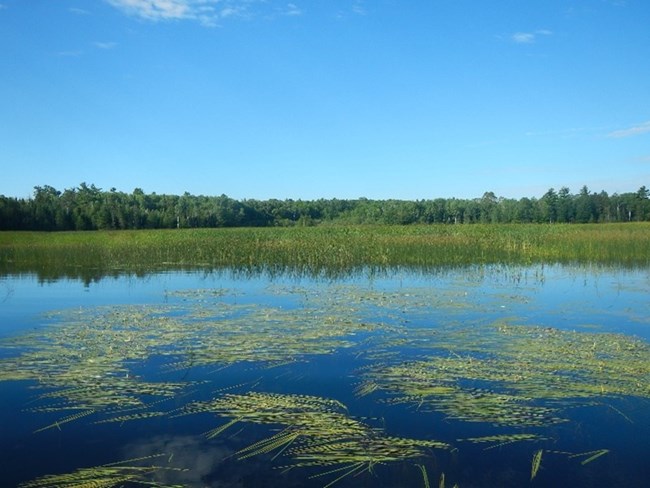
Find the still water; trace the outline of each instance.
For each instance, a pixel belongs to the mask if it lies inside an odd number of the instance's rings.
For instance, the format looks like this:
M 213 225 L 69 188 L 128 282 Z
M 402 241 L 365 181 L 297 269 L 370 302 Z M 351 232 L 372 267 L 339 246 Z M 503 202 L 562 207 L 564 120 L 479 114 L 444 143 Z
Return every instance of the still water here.
M 339 279 L 200 271 L 109 277 L 89 283 L 66 279 L 43 282 L 30 275 L 0 277 L 0 486 L 171 486 L 204 487 L 294 486 L 627 487 L 650 485 L 650 271 L 540 265 L 529 267 L 483 266 L 422 272 L 403 270 L 364 272 Z

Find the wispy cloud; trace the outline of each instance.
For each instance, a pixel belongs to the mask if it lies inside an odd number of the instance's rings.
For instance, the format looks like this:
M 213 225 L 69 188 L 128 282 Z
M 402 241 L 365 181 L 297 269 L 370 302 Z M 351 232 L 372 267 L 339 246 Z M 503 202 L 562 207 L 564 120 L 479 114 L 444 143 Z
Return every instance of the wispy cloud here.
M 515 33 L 511 36 L 511 40 L 519 44 L 530 44 L 535 42 L 539 36 L 549 36 L 553 34 L 553 32 L 549 30 L 545 29 L 541 29 L 531 32 L 519 32 Z
M 58 56 L 65 57 L 77 57 L 82 55 L 84 51 L 80 50 L 68 50 L 66 51 L 59 51 L 55 54 Z
M 243 15 L 242 14 L 246 10 L 240 7 L 230 6 L 226 6 L 219 11 L 218 14 L 213 14 L 216 15 L 222 18 L 226 18 L 231 17 Z
M 284 9 L 283 11 L 283 15 L 290 16 L 297 16 L 302 15 L 302 11 L 296 4 L 292 3 L 288 3 Z
M 349 19 L 355 16 L 364 16 L 368 13 L 366 8 L 365 8 L 363 0 L 354 0 L 353 4 L 348 6 L 344 9 L 339 9 L 336 14 L 336 18 L 340 20 Z
M 352 12 L 358 15 L 366 15 L 367 12 L 364 6 L 363 7 L 363 2 L 359 0 L 358 0 L 356 1 L 355 1 L 352 7 Z
M 106 50 L 112 49 L 117 46 L 117 42 L 100 42 L 98 41 L 93 43 L 94 46 L 99 49 Z
M 535 38 L 535 35 L 531 33 L 527 33 L 519 32 L 512 35 L 512 40 L 517 43 L 530 43 L 534 42 Z
M 257 9 L 274 9 L 276 13 L 280 10 L 284 15 L 295 16 L 301 15 L 302 11 L 295 3 L 286 3 L 282 8 L 274 8 L 268 0 L 103 0 L 107 3 L 129 15 L 150 21 L 193 20 L 209 26 L 217 25 L 220 20 L 234 18 L 249 18 L 259 13 Z
M 192 5 L 197 3 L 191 0 L 106 0 L 108 3 L 130 15 L 141 17 L 150 20 L 158 20 L 181 19 L 190 17 L 192 13 Z
M 76 15 L 88 15 L 91 13 L 87 10 L 82 9 L 80 8 L 72 7 L 68 9 L 69 12 Z
M 647 133 L 650 133 L 650 121 L 647 121 L 640 124 L 624 129 L 617 130 L 610 132 L 607 136 L 611 138 L 623 138 L 630 137 Z
M 559 137 L 564 139 L 568 139 L 580 137 L 592 137 L 596 136 L 600 137 L 607 128 L 601 127 L 595 127 L 576 127 L 563 129 L 530 131 L 525 132 L 526 137 Z

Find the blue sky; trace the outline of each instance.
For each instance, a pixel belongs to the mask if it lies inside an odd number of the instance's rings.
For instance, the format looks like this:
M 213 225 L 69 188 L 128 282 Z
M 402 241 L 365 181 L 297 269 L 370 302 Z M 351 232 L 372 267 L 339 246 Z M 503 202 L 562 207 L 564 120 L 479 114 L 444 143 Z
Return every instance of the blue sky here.
M 138 187 L 149 193 L 221 195 L 242 199 L 393 198 L 480 197 L 486 190 L 505 197 L 541 196 L 548 188 L 566 186 L 576 194 L 585 183 L 592 191 L 626 192 L 650 185 L 650 3 L 646 0 L 429 0 L 425 1 L 367 0 L 0 0 L 0 194 L 28 198 L 36 185 L 50 185 L 62 190 L 84 183 L 129 192 Z

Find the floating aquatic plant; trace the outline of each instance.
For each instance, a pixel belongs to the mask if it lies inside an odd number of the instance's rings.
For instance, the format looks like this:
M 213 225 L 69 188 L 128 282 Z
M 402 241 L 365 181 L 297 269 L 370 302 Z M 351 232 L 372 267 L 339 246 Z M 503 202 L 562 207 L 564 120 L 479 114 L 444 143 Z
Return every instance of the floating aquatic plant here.
M 532 481 L 536 476 L 541 466 L 541 462 L 543 453 L 544 451 L 541 449 L 534 452 L 531 465 L 531 473 L 530 480 Z
M 388 402 L 415 403 L 422 410 L 435 410 L 457 420 L 489 423 L 505 426 L 545 426 L 565 421 L 560 412 L 567 407 L 593 404 L 593 400 L 629 396 L 650 398 L 650 347 L 643 341 L 620 334 L 575 332 L 543 327 L 513 325 L 506 322 L 501 322 L 488 326 L 476 327 L 472 330 L 445 328 L 432 331 L 420 330 L 410 334 L 418 344 L 423 336 L 430 334 L 432 345 L 447 351 L 428 355 L 426 359 L 371 366 L 362 371 L 365 381 L 357 387 L 357 394 L 366 395 L 382 391 L 389 394 Z M 470 350 L 465 349 L 466 339 Z
M 428 449 L 450 449 L 449 444 L 439 441 L 414 439 L 388 436 L 382 431 L 348 416 L 344 405 L 335 400 L 313 396 L 251 392 L 244 394 L 227 394 L 208 402 L 195 402 L 184 408 L 183 414 L 213 413 L 232 419 L 206 434 L 211 438 L 238 423 L 252 423 L 284 427 L 280 432 L 239 450 L 235 455 L 242 460 L 252 456 L 276 452 L 275 458 L 282 454 L 291 460 L 286 468 L 305 467 L 335 467 L 325 473 L 344 472 L 336 481 L 346 476 L 372 470 L 375 465 L 421 458 L 427 455 Z
M 611 399 L 630 397 L 650 398 L 650 351 L 647 343 L 626 335 L 519 325 L 512 321 L 488 322 L 477 316 L 462 322 L 457 319 L 482 307 L 463 291 L 442 292 L 431 287 L 388 290 L 332 285 L 315 288 L 273 285 L 266 291 L 281 298 L 281 305 L 258 305 L 235 290 L 213 289 L 167 291 L 165 305 L 96 307 L 51 314 L 52 325 L 34 333 L 3 342 L 4 346 L 19 353 L 0 360 L 0 380 L 31 380 L 30 388 L 39 389 L 26 412 L 58 414 L 35 432 L 63 429 L 70 423 L 113 424 L 190 414 L 212 413 L 224 420 L 205 434 L 212 440 L 237 425 L 257 424 L 269 429 L 270 435 L 238 449 L 233 456 L 243 460 L 266 455 L 283 469 L 308 468 L 317 472 L 312 479 L 328 479 L 330 485 L 348 477 L 374 471 L 383 464 L 423 461 L 432 449 L 450 449 L 448 442 L 395 437 L 352 416 L 341 402 L 316 396 L 269 393 L 221 394 L 211 401 L 193 402 L 172 410 L 161 402 L 178 401 L 194 387 L 203 388 L 177 371 L 198 367 L 215 371 L 230 365 L 277 366 L 349 350 L 360 366 L 356 396 L 378 398 L 384 405 L 411 404 L 420 412 L 436 412 L 458 422 L 481 423 L 492 434 L 494 426 L 509 432 L 457 440 L 461 442 L 486 445 L 486 450 L 520 442 L 539 442 L 549 439 L 536 431 L 569 420 L 568 408 L 589 405 L 606 405 L 631 422 L 637 420 L 610 404 Z M 138 375 L 142 365 L 153 358 L 162 365 L 161 374 L 181 378 L 165 382 Z M 603 449 L 570 455 L 587 465 L 610 451 Z M 536 476 L 541 456 L 531 466 L 531 479 Z M 428 474 L 422 469 L 422 482 L 429 484 Z M 89 486 L 111 486 L 95 480 Z M 115 479 L 137 484 L 114 473 Z
M 149 418 L 156 415 L 146 411 L 157 398 L 174 398 L 192 383 L 185 381 L 149 381 L 133 373 L 132 366 L 140 364 L 155 356 L 169 357 L 166 370 L 170 371 L 198 366 L 219 366 L 248 362 L 275 366 L 290 363 L 310 355 L 328 354 L 354 344 L 351 338 L 359 330 L 366 332 L 375 327 L 352 319 L 340 305 L 323 309 L 318 306 L 286 309 L 252 305 L 234 305 L 223 300 L 224 291 L 219 289 L 169 293 L 170 298 L 177 296 L 182 302 L 173 305 L 100 307 L 51 313 L 49 317 L 53 324 L 36 333 L 7 341 L 4 346 L 22 353 L 0 360 L 0 380 L 33 380 L 45 391 L 36 397 L 41 407 L 31 407 L 32 412 L 64 410 L 110 413 L 111 417 L 96 422 L 122 421 Z M 59 426 L 82 416 L 74 414 L 55 422 L 52 426 Z M 145 410 L 137 413 L 126 412 L 134 409 Z
M 160 454 L 143 458 L 131 459 L 99 466 L 78 469 L 71 473 L 48 475 L 20 484 L 20 488 L 110 488 L 122 486 L 127 482 L 136 486 L 145 486 L 157 488 L 182 488 L 182 485 L 172 485 L 156 482 L 152 476 L 161 471 L 184 471 L 183 469 L 166 466 L 143 466 L 136 464 L 154 458 L 166 455 Z

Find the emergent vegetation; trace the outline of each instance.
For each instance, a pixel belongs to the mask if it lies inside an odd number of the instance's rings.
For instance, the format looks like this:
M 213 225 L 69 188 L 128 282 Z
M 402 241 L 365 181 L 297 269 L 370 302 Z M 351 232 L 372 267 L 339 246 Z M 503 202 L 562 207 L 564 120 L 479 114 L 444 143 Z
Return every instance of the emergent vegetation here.
M 201 268 L 207 270 L 228 268 L 247 273 L 262 272 L 338 276 L 363 269 L 384 269 L 392 267 L 419 269 L 497 263 L 521 264 L 542 263 L 575 263 L 622 266 L 647 266 L 650 262 L 648 247 L 650 240 L 650 223 L 620 224 L 549 225 L 526 224 L 382 226 L 342 226 L 306 228 L 254 228 L 79 232 L 0 232 L 0 274 L 38 273 L 42 280 L 65 276 L 93 280 L 108 275 L 129 272 L 145 273 L 162 269 Z

